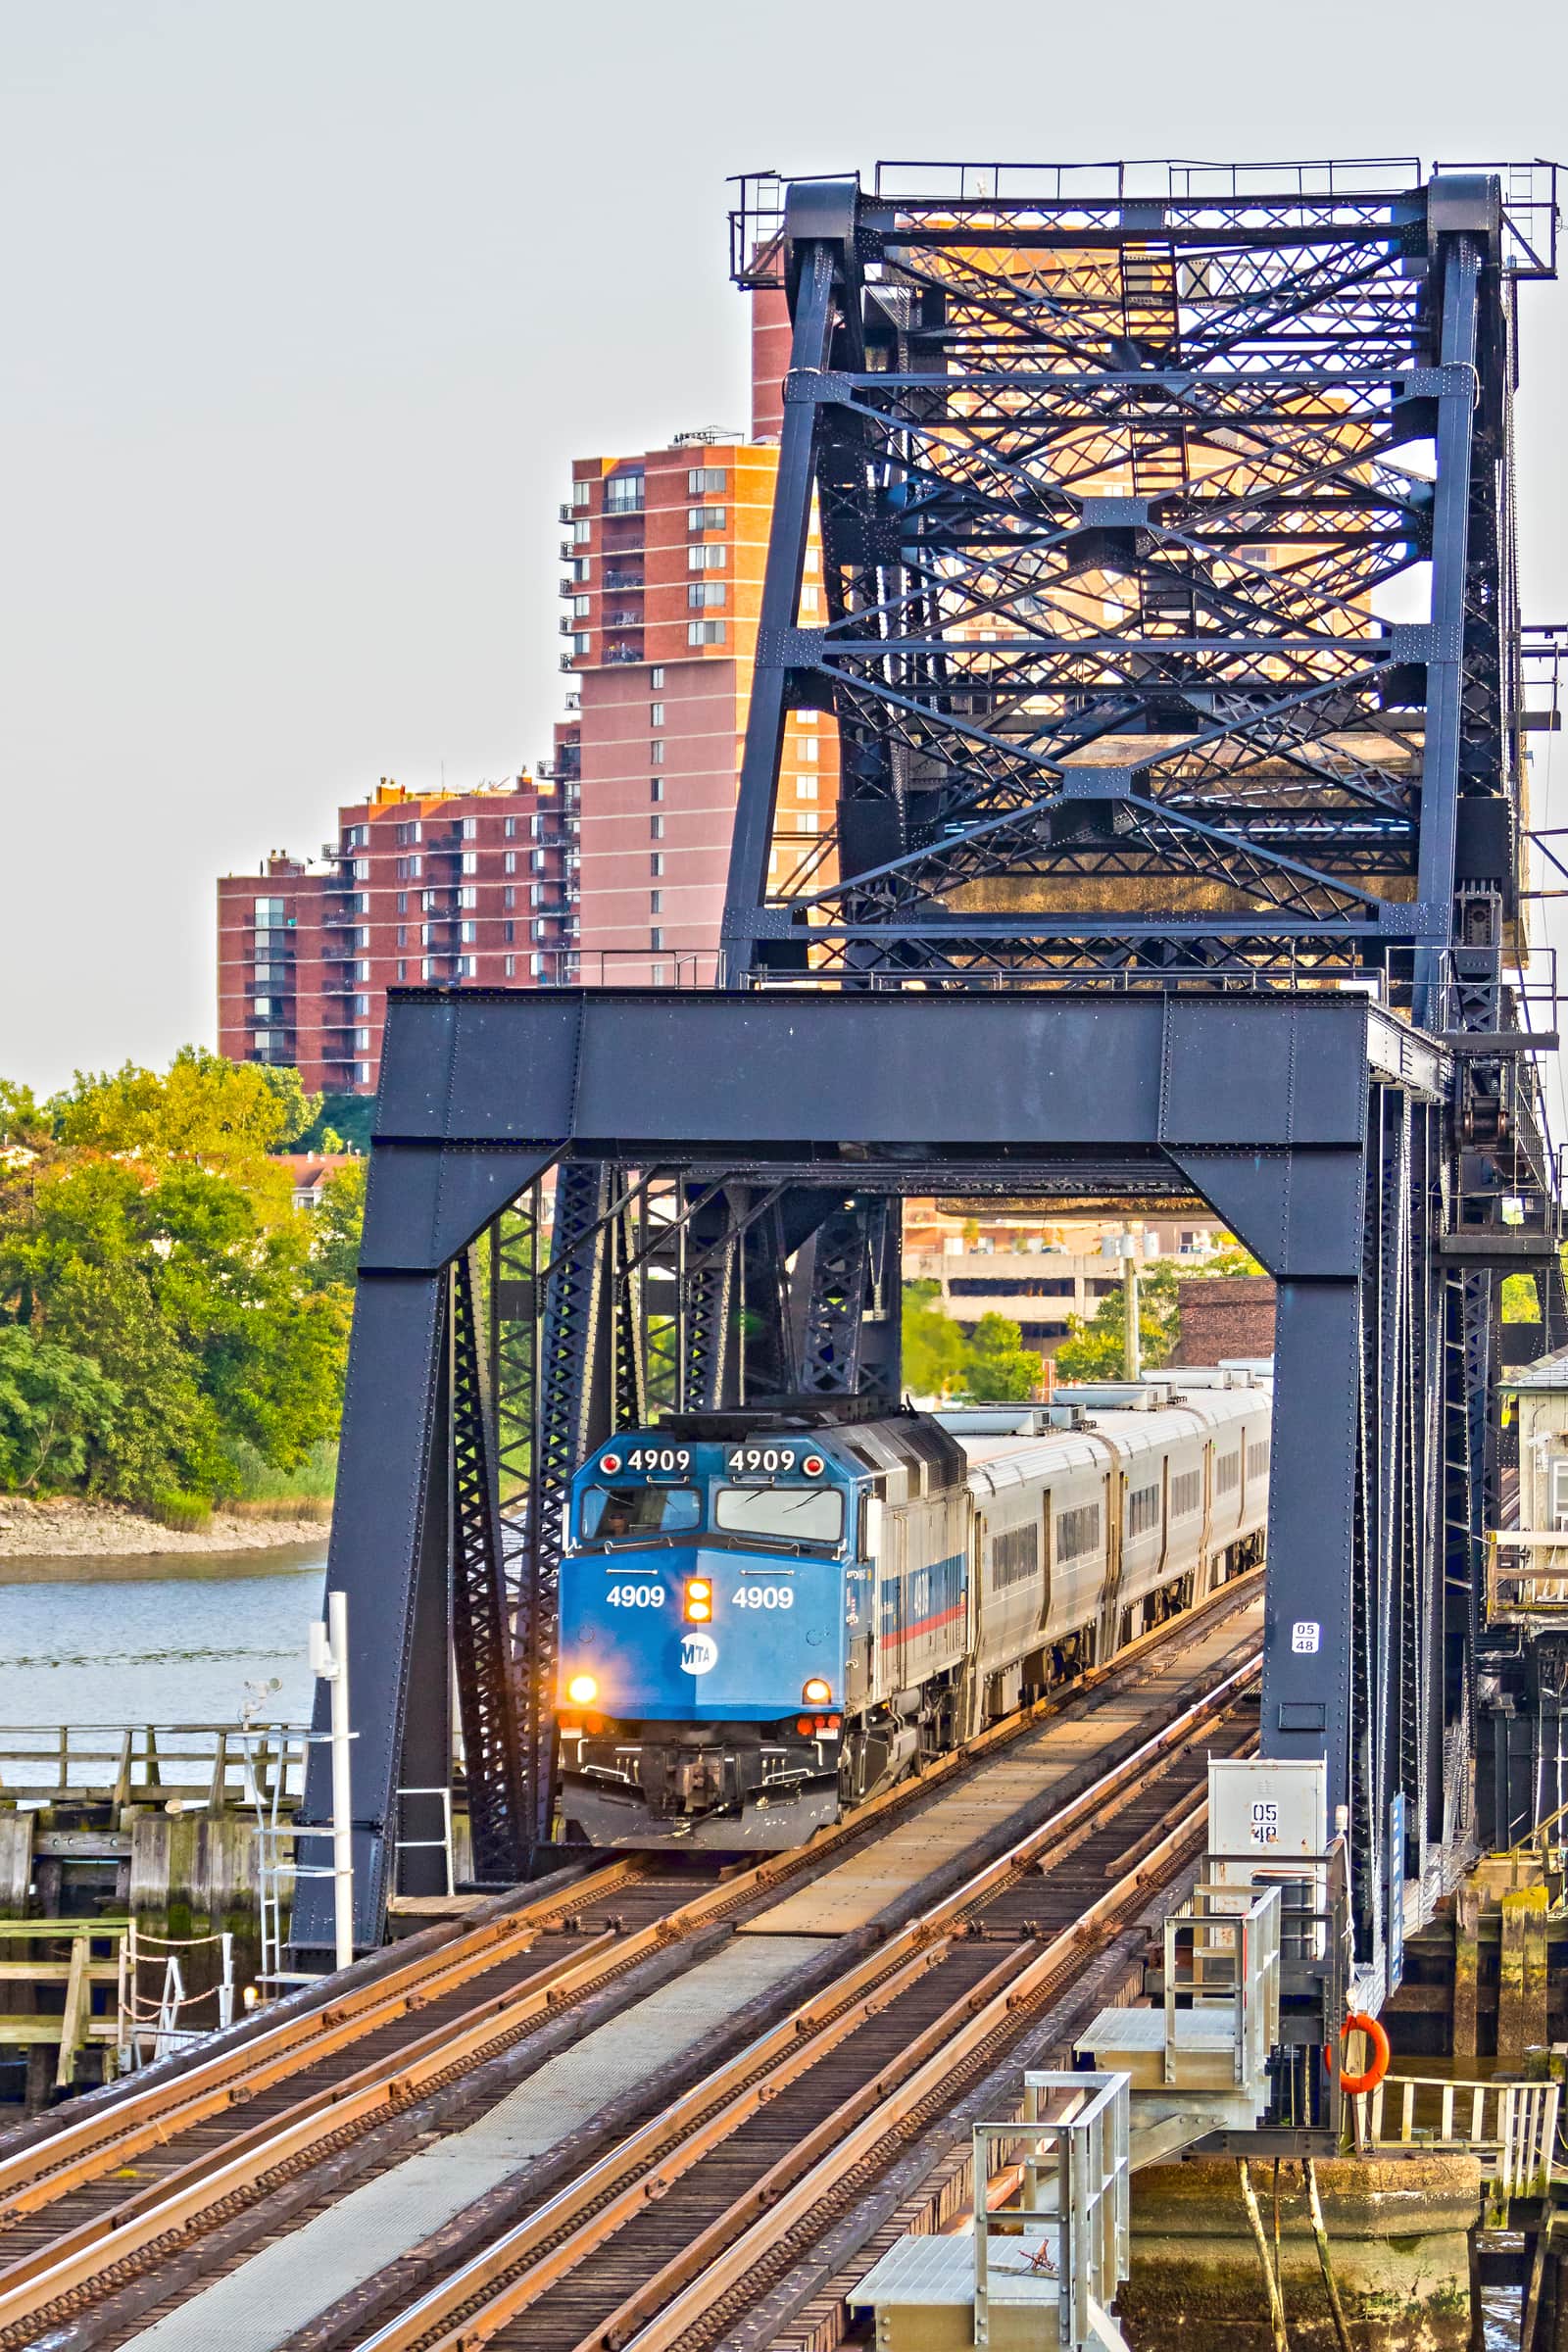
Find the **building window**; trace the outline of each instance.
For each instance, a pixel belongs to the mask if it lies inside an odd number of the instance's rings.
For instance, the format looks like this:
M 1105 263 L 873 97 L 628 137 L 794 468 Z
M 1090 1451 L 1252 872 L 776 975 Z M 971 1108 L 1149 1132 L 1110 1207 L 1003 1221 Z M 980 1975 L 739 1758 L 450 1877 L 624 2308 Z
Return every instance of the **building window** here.
M 688 607 L 694 609 L 720 607 L 727 603 L 727 583 L 703 581 L 690 584 L 688 588 Z
M 398 822 L 395 828 L 395 841 L 399 847 L 409 847 L 418 844 L 422 839 L 420 823 L 416 820 Z
M 470 979 L 476 977 L 476 957 L 470 956 L 459 956 L 456 959 L 456 974 L 459 979 Z
M 650 948 L 657 951 L 663 949 L 662 929 L 658 926 L 653 926 L 650 933 Z
M 285 902 L 280 898 L 258 898 L 254 903 L 254 921 L 257 929 L 282 927 L 286 926 Z
M 585 594 L 578 594 L 571 599 L 572 617 L 584 621 L 589 617 L 591 610 L 591 598 Z
M 428 922 L 420 924 L 420 946 L 427 949 L 431 943 L 431 931 L 432 927 Z
M 605 484 L 604 510 L 607 514 L 641 513 L 644 507 L 645 482 L 643 470 L 621 472 L 608 478 Z
M 513 851 L 504 852 L 503 868 L 504 872 L 511 874 L 516 871 L 516 853 Z M 508 819 L 509 826 L 512 820 Z
M 460 937 L 465 944 L 473 944 L 476 940 L 476 924 L 471 920 L 464 920 L 460 926 Z
M 425 956 L 421 961 L 421 980 L 427 983 L 431 980 L 433 973 L 433 959 Z
M 477 839 L 477 819 L 473 816 L 466 816 L 461 820 L 461 838 L 466 841 Z
M 358 926 L 355 932 L 353 945 L 360 951 L 368 951 L 371 944 L 368 926 Z
M 803 613 L 814 614 L 818 612 L 819 592 L 815 585 L 804 585 L 801 591 L 800 600 L 800 609 Z
M 650 723 L 654 729 L 662 728 L 665 723 L 665 708 L 662 702 L 654 702 L 651 706 Z
M 727 477 L 725 468 L 701 467 L 690 469 L 688 473 L 688 495 L 699 498 L 710 494 L 724 495 Z
M 516 817 L 509 814 L 504 821 L 504 837 L 508 839 L 514 838 L 516 829 Z
M 396 979 L 398 984 L 404 984 L 406 980 L 407 968 L 406 961 L 399 959 L 396 964 Z
M 795 789 L 798 798 L 804 800 L 815 800 L 818 795 L 818 779 L 813 775 L 801 775 L 795 781 Z
M 574 519 L 572 525 L 572 534 L 573 544 L 586 545 L 591 539 L 592 524 L 589 518 L 580 516 Z
M 504 943 L 511 944 L 514 937 L 514 921 L 508 920 L 503 923 L 503 935 Z
M 572 480 L 572 505 L 579 509 L 587 508 L 591 502 L 591 491 L 592 485 L 590 476 Z
M 570 639 L 573 657 L 587 656 L 591 650 L 591 631 L 574 632 Z
M 705 543 L 688 547 L 688 569 L 695 572 L 721 570 L 727 568 L 727 545 L 720 543 Z
M 478 858 L 476 852 L 468 851 L 462 854 L 461 870 L 466 875 L 477 873 Z
M 586 584 L 590 578 L 590 560 L 586 558 L 567 559 L 567 576 L 573 583 Z
M 400 890 L 396 895 L 396 912 L 400 915 L 406 914 L 408 910 L 408 899 L 409 895 L 406 890 Z
M 656 765 L 663 764 L 665 745 L 662 739 L 656 739 L 650 745 L 650 763 Z
M 664 826 L 664 820 L 662 814 L 657 813 L 651 816 L 650 825 L 651 839 L 658 840 L 663 838 Z
M 654 665 L 651 674 L 651 689 L 656 692 L 663 688 L 665 681 L 665 672 L 663 666 Z
M 512 885 L 508 885 L 503 888 L 502 901 L 504 908 L 510 909 L 514 907 L 515 901 L 515 888 Z
M 361 1027 L 356 1030 L 355 1037 L 356 1050 L 362 1054 L 369 1050 L 371 1039 L 369 1027 Z
M 370 864 L 368 858 L 356 858 L 352 862 L 352 875 L 355 880 L 360 881 L 368 880 L 370 871 Z
M 696 533 L 710 530 L 723 531 L 726 527 L 727 516 L 726 509 L 719 507 L 700 507 L 689 510 L 689 532 Z
M 655 889 L 650 892 L 650 911 L 654 914 L 662 913 L 662 890 Z
M 807 727 L 815 726 L 818 722 L 818 712 L 814 710 L 808 709 L 797 710 L 794 714 L 797 725 Z
M 802 834 L 814 835 L 818 832 L 818 817 L 815 811 L 802 811 L 797 814 L 795 821 L 797 831 Z
M 799 742 L 796 747 L 796 756 L 802 762 L 814 763 L 819 761 L 820 743 L 816 738 L 808 738 Z
M 726 624 L 721 620 L 691 621 L 688 625 L 688 644 L 692 647 L 724 645 L 726 638 Z
M 650 864 L 651 874 L 657 877 L 662 875 L 664 869 L 663 853 L 657 852 L 651 854 Z
M 418 880 L 422 874 L 422 860 L 418 855 L 397 858 L 395 868 L 396 877 L 401 880 Z
M 655 777 L 650 780 L 650 798 L 653 803 L 662 802 L 664 796 L 664 782 L 662 778 Z
M 253 1001 L 253 1016 L 265 1021 L 280 1020 L 285 1017 L 286 1009 L 285 1000 L 278 998 L 258 996 Z
M 364 1088 L 368 1088 L 372 1084 L 371 1073 L 371 1064 L 368 1061 L 361 1061 L 356 1065 L 357 1071 L 357 1084 Z
M 368 824 L 357 824 L 346 829 L 344 836 L 344 847 L 351 849 L 368 847 L 369 831 Z
M 354 1012 L 356 1017 L 361 1019 L 368 1018 L 370 1012 L 370 1002 L 368 994 L 362 993 L 355 996 L 354 1004 Z
M 458 904 L 461 908 L 477 908 L 477 885 L 463 885 L 458 892 Z
M 364 959 L 357 962 L 354 968 L 354 977 L 361 983 L 368 984 L 371 978 L 370 965 L 368 959 Z
M 504 976 L 511 981 L 515 975 L 515 956 L 509 955 L 504 957 Z

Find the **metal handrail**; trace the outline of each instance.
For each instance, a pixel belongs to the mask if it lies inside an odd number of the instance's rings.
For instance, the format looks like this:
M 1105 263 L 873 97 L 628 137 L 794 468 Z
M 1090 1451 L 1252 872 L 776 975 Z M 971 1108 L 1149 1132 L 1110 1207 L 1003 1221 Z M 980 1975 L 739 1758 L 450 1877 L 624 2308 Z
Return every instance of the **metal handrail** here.
M 1129 2269 L 1130 2079 L 1123 2073 L 1026 2072 L 1023 2116 L 1010 2124 L 977 2124 L 973 2132 L 975 2304 L 974 2336 L 977 2346 L 990 2342 L 990 2302 L 1056 2305 L 1057 2339 L 1064 2352 L 1080 2352 L 1095 2339 L 1095 2313 L 1108 2309 Z

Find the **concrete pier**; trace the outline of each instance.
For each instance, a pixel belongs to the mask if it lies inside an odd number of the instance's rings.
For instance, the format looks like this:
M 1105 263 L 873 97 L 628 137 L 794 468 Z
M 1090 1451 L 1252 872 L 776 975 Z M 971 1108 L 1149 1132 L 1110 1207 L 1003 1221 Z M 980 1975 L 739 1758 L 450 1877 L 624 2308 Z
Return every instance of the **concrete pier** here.
M 1316 2167 L 1336 2282 L 1354 2352 L 1461 2352 L 1471 2337 L 1469 2238 L 1481 2206 L 1481 2166 L 1474 2157 L 1415 2155 L 1405 2158 L 1320 2160 Z M 1267 2291 L 1233 2159 L 1197 2159 L 1144 2170 L 1134 2177 L 1131 2215 L 1131 2275 L 1116 2303 L 1127 2342 L 1140 2352 L 1269 2352 L 1271 2333 Z M 1291 2345 L 1334 2348 L 1335 2330 L 1298 2162 L 1280 2164 L 1279 2273 Z M 1252 2161 L 1251 2176 L 1273 2250 L 1272 2163 Z

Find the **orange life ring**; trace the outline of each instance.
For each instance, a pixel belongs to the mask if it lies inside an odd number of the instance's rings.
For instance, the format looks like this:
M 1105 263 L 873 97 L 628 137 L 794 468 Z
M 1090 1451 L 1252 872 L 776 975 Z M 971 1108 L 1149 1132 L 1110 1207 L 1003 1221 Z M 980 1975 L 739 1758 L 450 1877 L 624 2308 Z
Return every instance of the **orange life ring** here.
M 1358 2075 L 1341 2074 L 1341 2088 L 1354 2096 L 1377 2089 L 1387 2073 L 1392 2053 L 1388 2034 L 1378 2019 L 1360 2012 L 1351 2012 L 1347 2015 L 1339 2037 L 1343 2041 L 1353 2032 L 1361 2032 L 1372 2045 L 1371 2061 L 1367 2069 Z M 1328 2066 L 1332 2072 L 1337 2061 L 1334 2047 L 1331 2043 L 1324 2052 Z

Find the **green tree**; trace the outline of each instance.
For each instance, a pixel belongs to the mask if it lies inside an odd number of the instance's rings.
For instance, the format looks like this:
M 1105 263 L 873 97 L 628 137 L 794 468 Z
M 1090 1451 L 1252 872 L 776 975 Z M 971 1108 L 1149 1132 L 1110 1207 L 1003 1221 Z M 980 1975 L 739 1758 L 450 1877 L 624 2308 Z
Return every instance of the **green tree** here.
M 973 1327 L 969 1345 L 966 1375 L 969 1394 L 979 1401 L 1026 1401 L 1038 1391 L 1044 1374 L 1041 1354 L 1023 1348 L 1018 1324 L 993 1311 L 980 1317 Z
M 19 1328 L 93 1361 L 121 1395 L 115 1423 L 86 1471 L 93 1488 L 145 1502 L 172 1486 L 208 1494 L 232 1491 L 240 1439 L 281 1469 L 298 1461 L 316 1442 L 335 1436 L 347 1337 L 348 1296 L 342 1287 L 318 1280 L 306 1211 L 272 1224 L 249 1190 L 229 1175 L 176 1158 L 155 1170 L 123 1160 L 67 1154 L 32 1188 L 24 1212 L 0 1218 L 0 1304 Z
M 1500 1320 L 1510 1323 L 1539 1323 L 1541 1319 L 1540 1299 L 1534 1275 L 1516 1273 L 1505 1276 L 1502 1283 Z
M 363 1228 L 368 1164 L 362 1159 L 349 1162 L 328 1180 L 312 1214 L 312 1276 L 318 1287 L 354 1286 Z
M 117 1384 L 104 1378 L 96 1363 L 67 1348 L 34 1338 L 32 1332 L 14 1324 L 0 1326 L 0 1487 L 16 1492 L 47 1491 L 78 1481 L 93 1458 L 111 1446 L 122 1399 Z
M 269 1154 L 285 1149 L 310 1126 L 318 1105 L 304 1092 L 297 1070 L 250 1062 L 236 1063 L 197 1047 L 180 1048 L 166 1074 L 125 1063 L 117 1073 L 76 1074 L 73 1085 L 46 1104 L 57 1140 L 64 1145 L 145 1158 L 183 1156 L 237 1171 L 252 1168 Z
M 917 1396 L 944 1396 L 962 1384 L 967 1354 L 962 1326 L 945 1312 L 940 1303 L 940 1285 L 935 1279 L 906 1282 L 903 1292 L 903 1375 L 905 1388 Z

